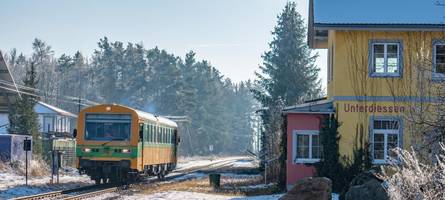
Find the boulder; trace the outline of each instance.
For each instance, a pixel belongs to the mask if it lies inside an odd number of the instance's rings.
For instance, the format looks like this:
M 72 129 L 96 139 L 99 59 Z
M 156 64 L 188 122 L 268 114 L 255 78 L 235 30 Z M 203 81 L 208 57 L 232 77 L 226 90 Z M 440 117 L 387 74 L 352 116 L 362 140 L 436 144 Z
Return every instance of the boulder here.
M 297 181 L 293 188 L 287 192 L 284 196 L 279 199 L 281 200 L 331 200 L 332 182 L 330 179 L 323 177 L 307 177 Z
M 389 200 L 388 194 L 382 185 L 383 181 L 374 176 L 373 174 L 369 172 L 365 172 L 365 173 L 360 174 L 351 181 L 350 187 L 345 196 L 345 200 L 362 200 L 366 199 L 381 200 Z

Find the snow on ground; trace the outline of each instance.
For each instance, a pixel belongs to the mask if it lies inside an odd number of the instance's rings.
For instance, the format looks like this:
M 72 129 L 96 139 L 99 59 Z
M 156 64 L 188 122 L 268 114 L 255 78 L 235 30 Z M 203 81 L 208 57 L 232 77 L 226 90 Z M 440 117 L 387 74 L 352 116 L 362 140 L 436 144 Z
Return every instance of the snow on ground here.
M 224 173 L 220 173 L 222 182 L 224 182 L 225 178 L 227 178 L 231 179 L 231 182 L 236 182 L 237 179 L 241 180 L 246 179 L 260 179 L 261 177 L 261 175 L 256 174 L 252 175 L 246 174 Z M 163 183 L 172 183 L 180 181 L 188 180 L 193 179 L 200 179 L 207 178 L 208 176 L 208 174 L 199 172 L 193 172 L 195 173 L 190 173 L 173 179 L 168 181 L 164 181 Z M 175 175 L 175 173 L 172 173 L 172 175 Z
M 242 168 L 253 168 L 258 166 L 258 163 L 252 160 L 238 160 L 233 163 L 233 167 Z
M 171 183 L 181 181 L 193 179 L 199 179 L 206 178 L 208 175 L 204 173 L 196 172 L 197 173 L 193 173 L 187 174 L 183 176 L 178 177 L 168 181 L 164 181 L 163 183 Z
M 29 177 L 28 182 L 28 186 L 25 185 L 25 176 L 16 174 L 11 171 L 0 171 L 0 199 L 7 199 L 22 196 L 32 195 L 35 194 L 53 191 L 79 187 L 94 183 L 86 176 L 81 176 L 74 173 L 69 173 L 65 175 L 60 175 L 59 180 L 60 184 L 50 184 L 51 178 L 50 176 L 34 177 Z M 54 181 L 56 181 L 56 177 L 54 177 Z
M 277 195 L 266 195 L 246 197 L 244 196 L 231 196 L 212 194 L 199 193 L 195 192 L 177 191 L 167 191 L 169 192 L 164 192 L 153 194 L 148 195 L 140 194 L 130 196 L 126 196 L 121 199 L 128 200 L 136 199 L 143 200 L 147 199 L 154 200 L 185 200 L 183 199 L 192 200 L 245 200 L 243 199 L 250 200 L 275 200 L 282 196 L 281 194 Z
M 197 156 L 199 157 L 181 157 L 178 162 L 177 169 L 179 171 L 184 170 L 188 170 L 194 168 L 198 168 L 203 166 L 212 165 L 218 165 L 222 164 L 227 165 L 232 165 L 232 167 L 256 167 L 257 165 L 257 161 L 252 158 L 243 156 L 221 157 L 201 157 Z
M 99 197 L 95 197 L 95 198 L 90 200 L 110 199 L 129 200 L 135 199 L 138 200 L 278 200 L 283 194 L 266 195 L 254 196 L 233 196 L 217 194 L 210 194 L 194 192 L 180 191 L 168 191 L 166 192 L 161 192 L 153 194 L 147 194 L 139 193 L 131 195 L 125 196 L 118 196 L 118 194 L 106 194 Z
M 272 187 L 276 185 L 276 183 L 270 183 L 268 184 L 260 184 L 256 185 L 242 186 L 238 187 L 238 189 L 259 189 L 268 188 Z

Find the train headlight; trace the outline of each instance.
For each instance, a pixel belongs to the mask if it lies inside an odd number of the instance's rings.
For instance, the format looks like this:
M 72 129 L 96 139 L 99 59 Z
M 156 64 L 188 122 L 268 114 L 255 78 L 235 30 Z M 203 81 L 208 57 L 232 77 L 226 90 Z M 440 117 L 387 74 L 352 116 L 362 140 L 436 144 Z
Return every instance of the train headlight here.
M 87 153 L 91 152 L 91 149 L 89 148 L 84 148 L 84 152 Z
M 122 153 L 131 153 L 131 150 L 129 149 L 122 149 Z

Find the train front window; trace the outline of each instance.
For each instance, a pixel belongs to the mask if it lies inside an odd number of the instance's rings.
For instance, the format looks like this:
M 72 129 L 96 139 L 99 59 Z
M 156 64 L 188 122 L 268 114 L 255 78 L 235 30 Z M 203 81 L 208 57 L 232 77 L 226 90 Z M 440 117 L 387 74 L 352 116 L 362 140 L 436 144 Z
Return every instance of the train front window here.
M 92 140 L 107 141 L 111 140 L 128 141 L 130 140 L 131 126 L 131 115 L 127 114 L 86 114 L 85 127 L 85 140 Z

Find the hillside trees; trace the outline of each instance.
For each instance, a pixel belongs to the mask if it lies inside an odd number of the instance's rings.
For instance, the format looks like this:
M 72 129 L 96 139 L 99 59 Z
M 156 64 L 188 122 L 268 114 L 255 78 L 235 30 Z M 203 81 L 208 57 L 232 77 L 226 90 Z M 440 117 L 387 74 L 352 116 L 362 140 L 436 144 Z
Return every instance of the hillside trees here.
M 252 85 L 250 81 L 234 83 L 228 78 L 224 77 L 218 70 L 207 61 L 197 59 L 195 52 L 189 51 L 183 59 L 158 47 L 147 49 L 142 44 L 124 43 L 117 41 L 111 41 L 105 37 L 99 40 L 98 46 L 88 60 L 82 53 L 77 52 L 73 55 L 65 54 L 56 57 L 50 46 L 38 39 L 34 40 L 33 45 L 34 52 L 30 61 L 24 55 L 12 50 L 8 61 L 16 63 L 11 66 L 14 77 L 19 77 L 24 65 L 28 65 L 31 61 L 36 63 L 36 69 L 39 82 L 36 86 L 42 96 L 41 100 L 75 113 L 79 112 L 77 98 L 90 100 L 102 103 L 116 103 L 132 107 L 159 115 L 178 116 L 188 116 L 191 121 L 188 128 L 180 127 L 181 144 L 179 152 L 184 155 L 230 154 L 239 154 L 252 147 L 252 136 L 253 132 L 251 115 L 255 109 L 255 101 L 250 91 Z M 213 145 L 213 151 L 208 147 Z

